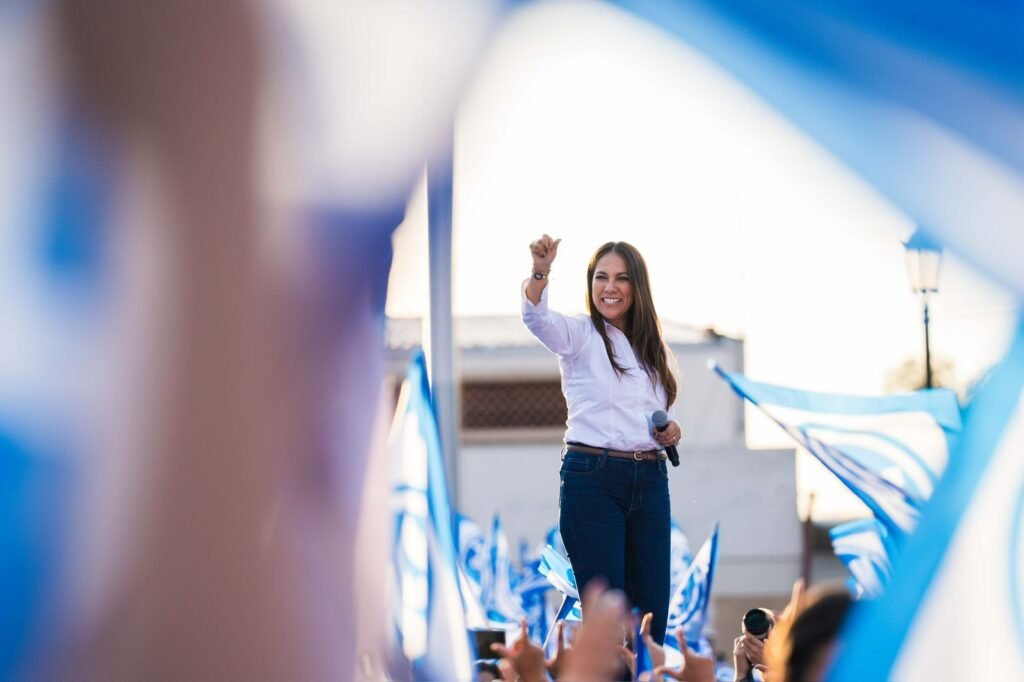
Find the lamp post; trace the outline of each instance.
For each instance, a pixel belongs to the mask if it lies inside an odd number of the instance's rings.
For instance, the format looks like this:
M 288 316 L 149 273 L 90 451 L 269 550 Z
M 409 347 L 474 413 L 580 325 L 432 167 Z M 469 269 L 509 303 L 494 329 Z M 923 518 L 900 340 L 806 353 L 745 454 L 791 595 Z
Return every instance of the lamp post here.
M 929 294 L 938 293 L 938 283 L 942 254 L 941 247 L 917 230 L 905 244 L 909 279 L 912 291 L 922 295 L 925 339 L 925 388 L 933 388 L 933 381 L 931 363 L 929 331 Z

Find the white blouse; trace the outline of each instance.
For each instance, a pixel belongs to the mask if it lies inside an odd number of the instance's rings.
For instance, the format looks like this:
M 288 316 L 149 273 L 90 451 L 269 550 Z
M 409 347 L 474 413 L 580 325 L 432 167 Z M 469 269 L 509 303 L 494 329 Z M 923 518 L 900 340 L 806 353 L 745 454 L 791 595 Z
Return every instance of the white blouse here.
M 522 287 L 522 314 L 525 325 L 542 344 L 559 358 L 562 388 L 568 407 L 566 441 L 625 451 L 660 449 L 660 445 L 653 438 L 651 416 L 656 410 L 665 410 L 665 392 L 660 383 L 656 385 L 641 367 L 625 334 L 609 323 L 604 323 L 617 361 L 626 371 L 621 377 L 611 365 L 603 341 L 587 315 L 566 316 L 549 309 L 547 303 L 547 286 L 542 292 L 539 304 L 535 305 L 525 295 L 527 280 Z M 674 365 L 670 349 L 666 348 L 670 364 Z

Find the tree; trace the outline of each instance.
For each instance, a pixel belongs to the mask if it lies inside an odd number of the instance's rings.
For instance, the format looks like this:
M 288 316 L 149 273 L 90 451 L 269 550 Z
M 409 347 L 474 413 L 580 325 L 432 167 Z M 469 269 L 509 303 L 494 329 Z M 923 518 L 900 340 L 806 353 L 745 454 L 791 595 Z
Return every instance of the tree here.
M 907 358 L 899 365 L 886 371 L 884 389 L 886 393 L 894 393 L 914 391 L 925 387 L 925 369 L 923 360 L 919 358 Z M 942 387 L 951 388 L 962 394 L 962 387 L 957 384 L 954 364 L 952 360 L 941 358 L 932 360 L 932 378 L 933 387 Z

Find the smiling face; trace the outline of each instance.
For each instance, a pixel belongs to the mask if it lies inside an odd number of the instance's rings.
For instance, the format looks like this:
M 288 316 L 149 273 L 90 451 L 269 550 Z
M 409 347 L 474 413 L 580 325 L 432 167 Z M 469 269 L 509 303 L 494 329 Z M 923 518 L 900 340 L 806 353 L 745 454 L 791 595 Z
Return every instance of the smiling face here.
M 632 284 L 625 261 L 620 255 L 614 252 L 609 252 L 597 261 L 591 283 L 591 296 L 593 305 L 603 318 L 618 329 L 625 331 L 627 316 L 633 304 L 633 291 Z

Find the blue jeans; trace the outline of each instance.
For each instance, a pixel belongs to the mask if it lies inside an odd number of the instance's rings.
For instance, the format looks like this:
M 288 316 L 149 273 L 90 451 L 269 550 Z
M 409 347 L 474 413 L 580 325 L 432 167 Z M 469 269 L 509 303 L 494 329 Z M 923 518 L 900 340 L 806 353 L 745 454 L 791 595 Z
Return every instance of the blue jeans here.
M 666 461 L 639 461 L 575 452 L 570 445 L 562 460 L 560 473 L 559 528 L 581 593 L 591 579 L 600 576 L 614 589 L 622 590 L 635 608 L 653 613 L 651 635 L 659 644 L 664 642 L 670 594 L 670 508 Z

